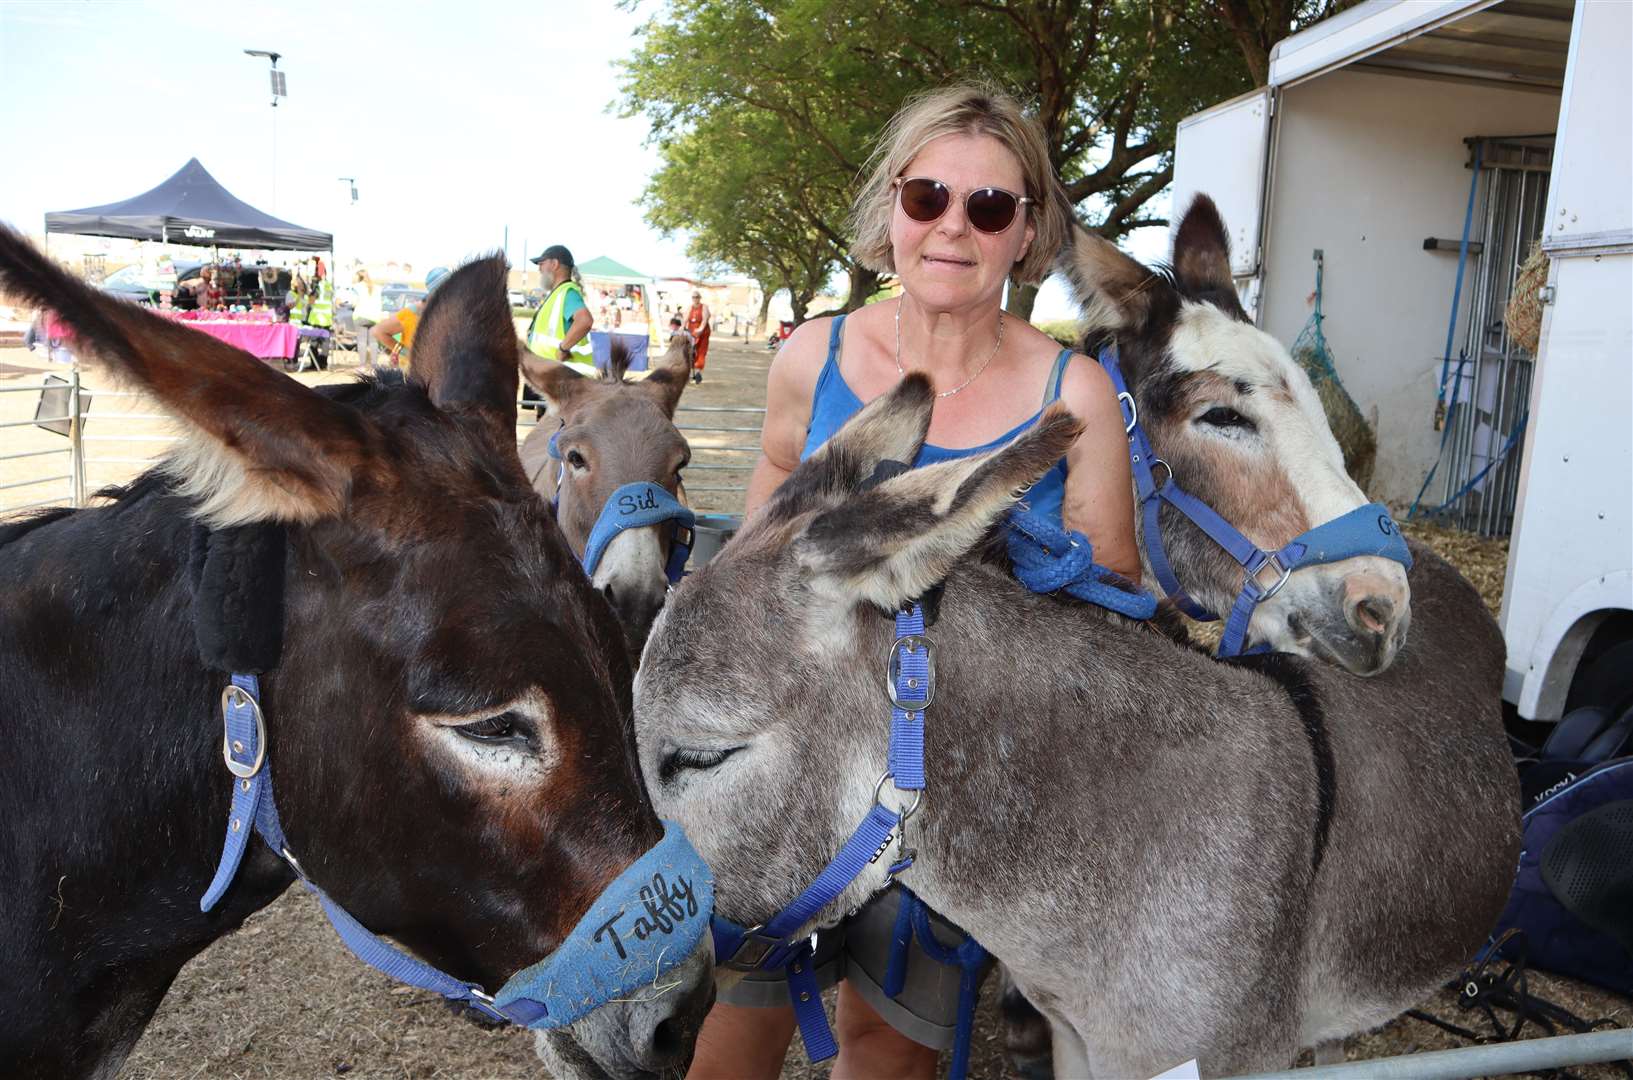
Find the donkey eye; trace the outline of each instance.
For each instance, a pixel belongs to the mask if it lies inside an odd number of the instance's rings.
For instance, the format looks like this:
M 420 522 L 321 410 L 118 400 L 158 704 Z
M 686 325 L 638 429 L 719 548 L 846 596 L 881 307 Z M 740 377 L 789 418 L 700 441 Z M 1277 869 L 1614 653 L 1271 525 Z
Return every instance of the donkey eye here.
M 530 723 L 516 712 L 506 712 L 468 724 L 453 727 L 456 734 L 475 742 L 489 744 L 511 742 L 528 743 L 533 733 Z
M 1232 408 L 1221 406 L 1215 406 L 1200 416 L 1196 422 L 1222 428 L 1240 428 L 1248 430 L 1256 430 L 1254 423 Z
M 587 467 L 587 461 L 578 450 L 574 449 L 567 452 L 566 459 L 569 465 L 576 469 L 583 469 Z
M 705 771 L 716 767 L 743 748 L 742 746 L 721 749 L 678 748 L 669 752 L 660 764 L 659 775 L 660 782 L 667 783 L 683 770 Z

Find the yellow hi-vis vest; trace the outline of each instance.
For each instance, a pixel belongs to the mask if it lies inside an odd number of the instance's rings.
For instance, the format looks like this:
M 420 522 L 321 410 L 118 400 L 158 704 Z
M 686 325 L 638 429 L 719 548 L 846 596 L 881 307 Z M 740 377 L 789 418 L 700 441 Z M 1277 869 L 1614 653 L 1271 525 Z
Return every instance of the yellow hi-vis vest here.
M 559 348 L 569 327 L 565 319 L 566 298 L 569 291 L 577 291 L 581 303 L 584 299 L 581 287 L 569 279 L 553 289 L 536 313 L 528 332 L 527 343 L 529 350 L 541 357 L 553 360 L 559 359 Z M 573 360 L 593 365 L 593 351 L 588 333 L 569 349 Z
M 288 321 L 292 323 L 302 323 L 305 319 L 310 301 L 309 293 L 303 291 L 293 294 L 294 298 L 289 304 Z
M 325 277 L 318 282 L 305 321 L 310 327 L 329 329 L 333 324 L 333 286 L 329 278 Z

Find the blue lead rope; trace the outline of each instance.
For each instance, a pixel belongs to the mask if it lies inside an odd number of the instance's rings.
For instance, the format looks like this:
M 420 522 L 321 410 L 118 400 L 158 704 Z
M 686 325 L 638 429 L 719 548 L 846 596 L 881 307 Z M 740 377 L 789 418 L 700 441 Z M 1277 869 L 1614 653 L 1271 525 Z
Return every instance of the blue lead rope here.
M 1156 599 L 1144 590 L 1130 592 L 1107 582 L 1113 572 L 1093 562 L 1092 546 L 1084 533 L 1066 531 L 1048 518 L 1016 508 L 1006 518 L 1009 553 L 1017 579 L 1034 593 L 1064 592 L 1079 600 L 1095 604 L 1137 620 L 1149 619 L 1156 611 Z

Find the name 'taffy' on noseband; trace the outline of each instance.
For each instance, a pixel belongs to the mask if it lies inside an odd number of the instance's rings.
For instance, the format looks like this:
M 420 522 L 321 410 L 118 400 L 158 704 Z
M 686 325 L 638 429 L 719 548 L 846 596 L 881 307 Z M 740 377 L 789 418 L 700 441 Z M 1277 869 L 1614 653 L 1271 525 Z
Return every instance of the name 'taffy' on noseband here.
M 1230 610 L 1217 654 L 1224 657 L 1242 654 L 1251 617 L 1258 604 L 1277 594 L 1297 568 L 1363 556 L 1376 556 L 1394 560 L 1410 570 L 1413 557 L 1384 503 L 1368 503 L 1305 531 L 1279 550 L 1263 551 L 1204 502 L 1180 487 L 1167 463 L 1156 456 L 1138 418 L 1137 409 L 1121 372 L 1115 343 L 1107 343 L 1098 352 L 1098 360 L 1111 379 L 1124 412 L 1145 548 L 1153 571 L 1165 593 L 1190 617 L 1203 621 L 1215 621 L 1219 616 L 1199 604 L 1185 592 L 1168 560 L 1157 517 L 1164 502 L 1183 514 L 1245 569 L 1243 586 Z M 1269 587 L 1260 583 L 1260 576 L 1267 569 L 1277 577 Z M 1166 476 L 1160 487 L 1154 479 L 1154 466 L 1161 465 Z

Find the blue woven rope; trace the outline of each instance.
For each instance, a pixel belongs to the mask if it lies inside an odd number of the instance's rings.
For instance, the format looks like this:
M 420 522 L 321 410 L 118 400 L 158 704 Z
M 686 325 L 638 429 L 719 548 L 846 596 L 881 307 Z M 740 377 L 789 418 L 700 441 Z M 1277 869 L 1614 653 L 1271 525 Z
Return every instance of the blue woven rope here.
M 1135 619 L 1148 619 L 1156 612 L 1156 599 L 1144 591 L 1130 592 L 1106 582 L 1112 572 L 1093 562 L 1091 542 L 1081 533 L 1068 531 L 1042 516 L 1017 510 L 1012 510 L 1006 520 L 1008 549 L 1016 578 L 1031 591 L 1038 593 L 1064 592 L 1076 599 L 1095 604 Z

